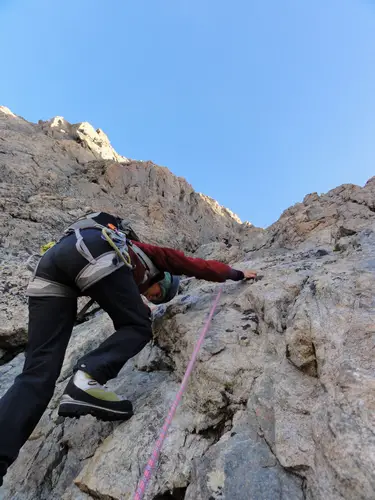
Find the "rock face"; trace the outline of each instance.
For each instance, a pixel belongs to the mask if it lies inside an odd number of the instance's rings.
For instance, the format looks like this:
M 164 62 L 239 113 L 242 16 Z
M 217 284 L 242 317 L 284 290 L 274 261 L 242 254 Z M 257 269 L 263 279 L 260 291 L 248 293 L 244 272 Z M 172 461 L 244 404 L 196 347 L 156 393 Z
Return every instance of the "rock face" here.
M 146 221 L 153 221 L 148 239 L 178 246 L 201 257 L 220 259 L 240 269 L 257 268 L 262 278 L 256 282 L 224 283 L 223 293 L 185 395 L 164 444 L 158 467 L 145 497 L 149 500 L 303 500 L 373 500 L 375 496 L 375 276 L 375 177 L 363 187 L 345 185 L 321 196 L 313 195 L 286 211 L 277 222 L 265 230 L 239 223 L 230 212 L 194 192 L 164 168 L 120 158 L 103 139 L 108 160 L 101 159 L 97 137 L 88 125 L 89 146 L 75 135 L 80 126 L 72 126 L 60 119 L 34 126 L 3 111 L 7 144 L 0 132 L 0 166 L 8 171 L 2 218 L 2 271 L 5 302 L 23 311 L 16 322 L 7 311 L 1 323 L 4 352 L 22 346 L 27 318 L 23 296 L 27 275 L 20 266 L 28 245 L 47 241 L 86 205 L 96 209 L 113 208 L 126 216 L 125 192 L 132 199 L 135 228 L 146 237 Z M 131 499 L 187 366 L 199 332 L 220 285 L 194 280 L 184 283 L 180 295 L 166 306 L 160 306 L 154 313 L 154 342 L 128 363 L 110 385 L 135 403 L 135 415 L 127 422 L 116 424 L 101 423 L 88 416 L 76 421 L 57 417 L 57 403 L 77 358 L 104 340 L 112 331 L 111 322 L 103 312 L 75 328 L 53 399 L 40 423 L 7 475 L 0 498 L 23 500 L 46 499 L 58 500 Z M 0 396 L 10 385 L 22 368 L 23 353 L 0 367 Z M 31 156 L 38 154 L 38 165 L 30 176 Z M 44 186 L 43 180 L 49 171 L 53 174 Z M 67 201 L 80 199 L 79 204 L 66 205 Z M 184 217 L 181 230 L 177 218 Z
M 90 211 L 105 210 L 130 219 L 140 235 L 146 241 L 193 251 L 201 244 L 216 241 L 235 242 L 241 221 L 228 210 L 220 206 L 213 200 L 196 192 L 184 179 L 175 177 L 167 168 L 157 166 L 149 162 L 131 161 L 117 154 L 111 147 L 107 137 L 101 130 L 96 131 L 87 123 L 72 125 L 59 116 L 48 122 L 32 124 L 15 115 L 6 108 L 0 106 L 0 259 L 3 263 L 0 272 L 0 290 L 4 298 L 0 306 L 0 348 L 13 348 L 24 344 L 26 339 L 26 315 L 24 291 L 29 275 L 25 268 L 25 263 L 30 253 L 38 252 L 41 245 L 57 238 L 72 221 Z
M 166 167 L 159 167 L 149 162 L 132 161 L 118 155 L 111 147 L 108 139 L 102 131 L 96 131 L 87 123 L 71 125 L 59 117 L 47 122 L 31 124 L 0 107 L 0 141 L 2 182 L 1 189 L 1 244 L 3 250 L 10 249 L 14 252 L 36 246 L 58 235 L 65 225 L 89 210 L 109 210 L 132 220 L 142 236 L 154 242 L 165 243 L 196 249 L 200 244 L 227 239 L 233 240 L 241 220 L 231 212 L 204 195 L 195 192 L 183 178 L 175 177 Z
M 302 203 L 298 203 L 283 212 L 279 220 L 265 231 L 244 225 L 242 229 L 243 237 L 242 247 L 247 251 L 251 251 L 270 248 L 286 248 L 290 249 L 302 244 L 306 248 L 313 248 L 320 245 L 337 246 L 338 251 L 347 245 L 349 238 L 370 225 L 374 221 L 375 205 L 374 195 L 375 189 L 375 176 L 368 181 L 364 188 L 351 184 L 343 185 L 330 191 L 326 194 L 319 196 L 315 193 L 307 195 Z

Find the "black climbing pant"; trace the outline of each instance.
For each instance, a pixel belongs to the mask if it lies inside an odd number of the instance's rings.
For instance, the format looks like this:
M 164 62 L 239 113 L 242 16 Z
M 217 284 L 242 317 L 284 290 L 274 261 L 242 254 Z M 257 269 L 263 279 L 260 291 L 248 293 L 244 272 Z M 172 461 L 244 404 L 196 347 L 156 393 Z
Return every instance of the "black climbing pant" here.
M 29 320 L 28 343 L 23 371 L 0 401 L 0 485 L 7 468 L 17 457 L 20 449 L 29 437 L 39 421 L 53 395 L 55 384 L 61 369 L 65 353 L 75 321 L 77 309 L 77 298 L 46 297 L 29 297 Z M 116 376 L 127 360 L 137 354 L 152 337 L 151 323 L 148 311 L 143 302 L 129 267 L 122 267 L 98 282 L 84 293 L 93 298 L 111 317 L 116 331 L 96 349 L 85 355 L 76 363 L 75 370 L 82 369 L 102 384 Z M 62 272 L 61 267 L 56 271 L 57 275 Z M 69 278 L 64 281 L 69 284 Z

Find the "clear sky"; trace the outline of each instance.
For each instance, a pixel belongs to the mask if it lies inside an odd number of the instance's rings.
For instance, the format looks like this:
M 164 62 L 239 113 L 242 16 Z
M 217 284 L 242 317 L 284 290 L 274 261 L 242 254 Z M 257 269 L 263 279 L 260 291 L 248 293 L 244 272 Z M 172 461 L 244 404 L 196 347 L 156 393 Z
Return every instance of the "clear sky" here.
M 375 172 L 375 2 L 366 0 L 155 0 L 0 0 L 0 103 L 32 122 L 62 114 L 70 122 L 88 121 L 104 130 L 119 153 L 135 159 L 151 160 L 186 178 L 195 189 L 211 196 L 246 220 L 263 227 L 277 220 L 282 211 L 311 192 L 323 193 L 343 183 L 364 184 Z

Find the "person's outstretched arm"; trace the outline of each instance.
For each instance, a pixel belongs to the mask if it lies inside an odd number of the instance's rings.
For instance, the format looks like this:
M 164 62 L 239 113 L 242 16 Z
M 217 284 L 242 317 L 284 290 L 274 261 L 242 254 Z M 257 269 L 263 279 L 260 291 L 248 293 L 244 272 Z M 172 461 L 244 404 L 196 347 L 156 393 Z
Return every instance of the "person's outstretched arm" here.
M 177 275 L 193 276 L 199 279 L 216 282 L 223 282 L 227 280 L 239 281 L 245 279 L 256 278 L 256 272 L 251 270 L 243 271 L 237 270 L 223 263 L 213 260 L 207 260 L 199 258 L 188 257 L 181 251 L 169 248 L 156 246 L 138 242 L 132 242 L 146 253 L 160 271 L 165 271 Z

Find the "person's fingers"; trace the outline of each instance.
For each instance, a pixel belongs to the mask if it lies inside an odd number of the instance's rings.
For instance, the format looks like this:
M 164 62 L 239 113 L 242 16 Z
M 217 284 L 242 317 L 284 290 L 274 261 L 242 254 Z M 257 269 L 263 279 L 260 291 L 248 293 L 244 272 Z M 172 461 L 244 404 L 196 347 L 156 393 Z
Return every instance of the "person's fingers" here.
M 246 279 L 255 279 L 257 276 L 257 272 L 254 270 L 246 270 L 245 272 L 244 270 L 244 275 Z

